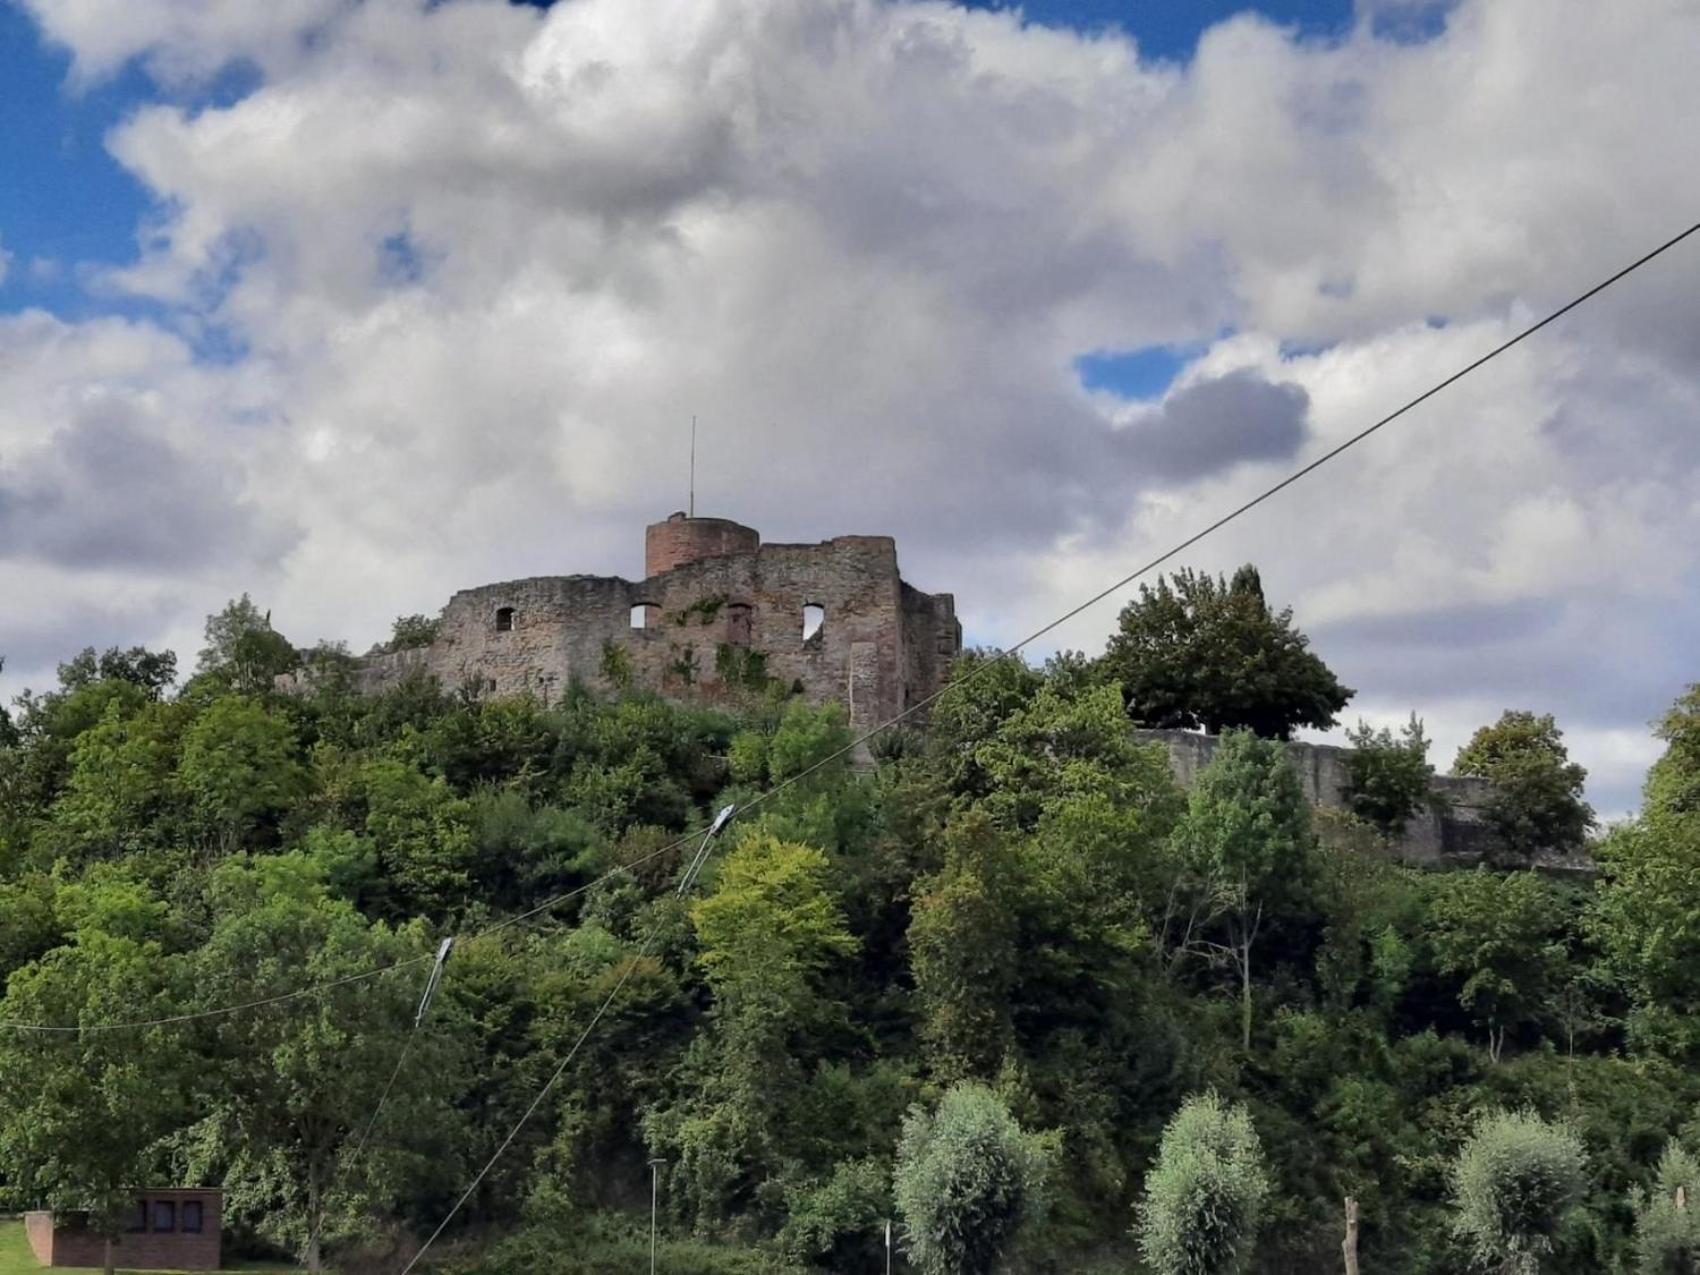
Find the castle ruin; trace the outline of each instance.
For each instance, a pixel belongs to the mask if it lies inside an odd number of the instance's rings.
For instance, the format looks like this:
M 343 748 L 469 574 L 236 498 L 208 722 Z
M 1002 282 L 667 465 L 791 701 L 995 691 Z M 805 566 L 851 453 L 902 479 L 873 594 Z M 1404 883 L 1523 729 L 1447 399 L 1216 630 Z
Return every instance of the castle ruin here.
M 528 695 L 553 703 L 575 682 L 607 695 L 642 688 L 684 702 L 729 702 L 777 684 L 811 703 L 843 702 L 854 730 L 867 730 L 926 699 L 943 686 L 963 641 L 951 594 L 925 594 L 900 579 L 894 539 L 883 536 L 842 536 L 817 544 L 763 544 L 756 530 L 728 520 L 675 514 L 646 528 L 644 580 L 582 575 L 536 577 L 461 590 L 448 601 L 430 646 L 364 656 L 352 672 L 358 690 L 379 692 L 417 670 L 432 674 L 445 686 L 496 696 Z

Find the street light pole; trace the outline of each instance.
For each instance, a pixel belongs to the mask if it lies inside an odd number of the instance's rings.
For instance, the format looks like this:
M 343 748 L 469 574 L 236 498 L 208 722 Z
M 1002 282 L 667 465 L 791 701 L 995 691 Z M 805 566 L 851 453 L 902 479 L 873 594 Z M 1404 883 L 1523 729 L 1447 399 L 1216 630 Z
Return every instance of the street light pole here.
M 655 1158 L 648 1162 L 651 1169 L 652 1181 L 651 1240 L 651 1275 L 656 1275 L 657 1265 L 657 1217 L 658 1195 L 658 1171 L 660 1166 L 665 1163 L 665 1159 Z

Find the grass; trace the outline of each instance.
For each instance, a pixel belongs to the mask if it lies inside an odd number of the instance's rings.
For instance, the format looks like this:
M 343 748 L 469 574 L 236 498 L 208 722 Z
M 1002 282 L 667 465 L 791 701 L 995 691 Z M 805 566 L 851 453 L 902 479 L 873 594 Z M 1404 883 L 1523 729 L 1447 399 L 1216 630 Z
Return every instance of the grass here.
M 0 1221 L 0 1275 L 38 1275 L 47 1270 L 38 1263 L 29 1245 L 22 1220 L 6 1219 Z M 247 1272 L 251 1275 L 298 1275 L 298 1268 L 260 1263 L 239 1263 L 224 1270 Z M 56 1272 L 64 1272 L 68 1275 L 99 1275 L 100 1267 L 88 1268 L 51 1268 Z M 168 1272 L 140 1272 L 120 1267 L 121 1275 L 172 1275 Z

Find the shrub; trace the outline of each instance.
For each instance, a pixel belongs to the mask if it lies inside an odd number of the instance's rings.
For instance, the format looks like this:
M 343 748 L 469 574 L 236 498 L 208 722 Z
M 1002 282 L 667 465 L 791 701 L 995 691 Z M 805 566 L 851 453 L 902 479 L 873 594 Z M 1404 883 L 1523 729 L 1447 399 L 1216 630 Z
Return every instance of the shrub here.
M 1700 1160 L 1674 1143 L 1666 1148 L 1657 1168 L 1652 1194 L 1635 1190 L 1630 1199 L 1635 1215 L 1635 1247 L 1637 1270 L 1646 1275 L 1690 1275 L 1700 1269 Z M 1683 1206 L 1678 1208 L 1677 1197 L 1679 1190 L 1683 1193 Z
M 948 1090 L 935 1113 L 916 1107 L 905 1118 L 895 1171 L 894 1194 L 903 1226 L 905 1250 L 922 1275 L 988 1275 L 1020 1229 L 1037 1215 L 1050 1157 L 1046 1142 L 1023 1131 L 1000 1099 L 984 1086 L 963 1082 Z
M 1459 1154 L 1452 1171 L 1453 1200 L 1456 1210 L 1452 1228 L 1478 1261 L 1511 1272 L 1537 1272 L 1540 1257 L 1552 1250 L 1556 1233 L 1584 1190 L 1585 1153 L 1578 1136 L 1529 1112 L 1496 1112 L 1483 1117 Z
M 1225 1103 L 1215 1091 L 1189 1098 L 1163 1132 L 1155 1165 L 1146 1177 L 1144 1201 L 1139 1205 L 1136 1232 L 1144 1259 L 1158 1275 L 1232 1275 L 1244 1269 L 1250 1257 L 1263 1203 L 1270 1190 L 1260 1143 L 1250 1116 L 1243 1105 Z
M 1361 721 L 1347 736 L 1353 750 L 1346 759 L 1349 783 L 1347 795 L 1352 813 L 1376 825 L 1386 836 L 1400 836 L 1409 817 L 1419 811 L 1430 798 L 1433 769 L 1427 758 L 1429 744 L 1420 721 L 1414 713 L 1398 739 L 1385 727 L 1377 731 Z

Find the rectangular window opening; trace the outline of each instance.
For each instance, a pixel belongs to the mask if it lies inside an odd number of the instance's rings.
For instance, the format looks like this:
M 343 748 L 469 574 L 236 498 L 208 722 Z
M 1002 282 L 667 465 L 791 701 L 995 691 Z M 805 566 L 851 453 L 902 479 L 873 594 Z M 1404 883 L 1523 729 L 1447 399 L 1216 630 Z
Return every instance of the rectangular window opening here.
M 152 1232 L 157 1233 L 170 1233 L 176 1231 L 176 1203 L 170 1200 L 155 1200 L 153 1204 L 152 1221 Z

